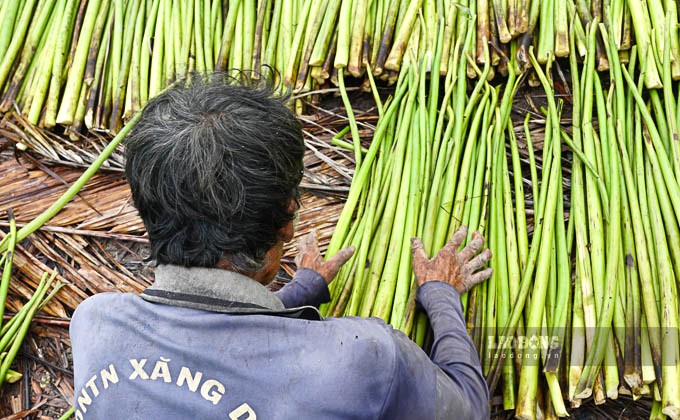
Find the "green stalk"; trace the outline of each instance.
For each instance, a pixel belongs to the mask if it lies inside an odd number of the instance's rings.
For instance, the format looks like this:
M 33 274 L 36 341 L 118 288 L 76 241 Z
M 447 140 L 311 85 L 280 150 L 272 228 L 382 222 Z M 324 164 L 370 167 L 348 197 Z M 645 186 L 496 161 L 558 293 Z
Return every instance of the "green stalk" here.
M 6 378 L 6 377 L 10 367 L 30 327 L 33 318 L 38 309 L 39 305 L 34 305 L 29 311 L 14 339 L 11 346 L 8 350 L 0 365 L 0 387 Z M 45 285 L 38 295 L 39 296 L 38 300 L 42 300 L 47 290 L 56 276 L 56 272 L 55 270 L 47 281 Z M 44 284 L 44 280 L 40 282 Z
M 320 29 L 309 60 L 309 66 L 322 66 L 327 56 L 334 30 L 337 28 L 336 23 L 339 11 L 341 6 L 344 2 L 340 0 L 329 0 Z
M 622 227 L 624 235 L 624 244 L 627 288 L 628 296 L 625 311 L 626 333 L 624 351 L 624 380 L 631 388 L 634 395 L 638 394 L 643 384 L 641 370 L 641 345 L 640 341 L 641 333 L 641 316 L 639 282 L 635 249 L 634 236 L 627 191 L 623 187 L 622 192 L 623 216 Z
M 366 219 L 370 221 L 378 220 L 376 215 L 381 215 L 388 196 L 386 189 L 382 188 L 381 182 L 384 178 L 386 182 L 392 174 L 389 168 L 385 168 L 377 162 L 377 170 L 371 181 L 376 183 L 370 186 L 369 206 Z M 359 311 L 361 301 L 365 293 L 365 274 L 370 271 L 366 268 L 357 270 L 354 281 L 354 285 L 347 314 L 351 316 L 356 316 Z M 356 251 L 356 258 L 357 264 L 361 267 L 370 267 L 368 258 L 369 248 L 378 224 L 372 222 L 370 228 L 364 230 Z
M 549 357 L 544 365 L 545 374 L 549 387 L 553 408 L 559 417 L 564 417 L 568 415 L 562 396 L 558 376 L 561 363 L 564 357 L 564 350 L 566 346 L 565 337 L 568 324 L 568 307 L 571 300 L 571 281 L 570 264 L 567 246 L 567 239 L 563 220 L 564 210 L 564 204 L 563 200 L 558 200 L 556 225 L 555 230 L 555 257 L 556 292 L 552 323 L 550 327 L 550 337 L 558 337 L 552 343 L 548 351 Z M 558 182 L 558 195 L 563 197 L 563 189 L 562 182 Z
M 173 13 L 176 13 L 176 2 L 171 2 L 166 5 L 164 17 L 164 26 L 167 30 L 168 34 L 164 38 L 164 64 L 163 75 L 164 73 L 163 87 L 168 86 L 174 82 L 175 78 L 175 64 L 176 60 L 174 55 L 175 51 L 175 45 L 176 33 L 179 29 L 174 27 Z M 130 60 L 129 55 L 128 53 L 127 66 L 129 72 Z M 133 50 L 131 46 L 129 50 Z M 132 35 L 130 39 L 132 42 Z M 211 54 L 211 59 L 213 58 Z
M 581 378 L 585 356 L 586 342 L 586 329 L 582 287 L 586 286 L 589 291 L 593 280 L 592 276 L 588 232 L 587 228 L 586 193 L 584 182 L 584 174 L 582 164 L 585 159 L 573 159 L 572 164 L 571 191 L 571 212 L 574 216 L 576 247 L 576 277 L 574 295 L 574 317 L 572 321 L 572 327 L 575 335 L 572 339 L 572 354 L 569 371 L 569 399 L 573 401 L 575 397 L 576 387 Z M 572 88 L 572 130 L 575 149 L 582 145 L 581 127 L 583 123 L 581 116 L 581 104 L 580 85 L 576 53 L 573 48 L 575 41 L 575 36 L 572 31 L 570 38 L 572 49 L 570 57 Z M 590 291 L 586 294 L 590 297 Z
M 261 72 L 262 61 L 266 48 L 266 27 L 265 18 L 269 15 L 269 11 L 271 8 L 270 0 L 261 0 L 259 3 L 255 28 L 255 32 L 254 36 L 252 68 L 256 73 L 259 76 L 258 72 Z
M 385 62 L 384 68 L 390 70 L 398 70 L 408 43 L 412 30 L 417 18 L 417 11 L 421 7 L 423 0 L 410 0 L 406 13 L 393 42 L 392 48 Z
M 16 223 L 12 209 L 8 209 L 9 226 L 10 230 L 3 240 L 3 244 L 7 240 L 7 248 L 2 250 L 7 252 L 4 258 L 4 263 L 0 285 L 0 326 L 1 328 L 4 313 L 9 286 L 13 265 L 13 261 L 16 242 L 17 244 L 17 236 Z
M 55 54 L 57 42 L 60 32 L 64 29 L 60 25 L 65 4 L 65 0 L 60 0 L 55 7 L 55 12 L 51 19 L 49 33 L 47 43 L 41 54 L 40 65 L 38 69 L 37 78 L 33 87 L 33 94 L 27 118 L 32 124 L 37 125 L 47 95 L 51 74 L 52 67 L 55 59 Z
M 171 5 L 168 0 L 160 0 L 160 4 L 156 16 L 156 22 L 154 30 L 154 35 L 153 48 L 151 51 L 151 63 L 149 79 L 149 94 L 148 99 L 155 97 L 162 89 L 164 81 L 163 75 L 163 63 L 166 58 L 164 55 L 165 50 L 166 34 L 170 32 L 165 28 L 165 20 L 164 18 L 166 11 Z M 199 54 L 198 60 L 203 63 L 202 46 L 201 38 L 197 35 Z M 200 1 L 196 1 L 194 6 L 198 8 Z M 120 86 L 122 90 L 124 86 L 121 80 Z
M 517 233 L 516 240 L 517 244 L 518 262 L 518 267 L 519 271 L 516 276 L 510 276 L 511 279 L 516 279 L 518 284 L 521 278 L 521 273 L 524 269 L 528 258 L 529 246 L 527 229 L 525 201 L 521 166 L 517 141 L 512 125 L 508 122 L 508 132 L 510 140 L 510 147 L 511 151 L 515 205 L 516 229 Z M 510 295 L 513 300 L 517 295 L 518 289 Z
M 513 38 L 510 32 L 506 21 L 507 9 L 505 1 L 497 0 L 493 0 L 493 11 L 496 23 L 496 26 L 501 43 L 508 43 Z
M 60 98 L 64 77 L 64 70 L 71 39 L 78 3 L 74 0 L 68 0 L 65 7 L 62 15 L 61 26 L 62 29 L 56 42 L 54 61 L 52 67 L 49 91 L 45 108 L 44 127 L 50 128 L 56 125 L 56 116 Z
M 193 28 L 193 13 L 189 10 L 189 3 L 187 2 L 184 7 L 182 17 L 181 15 L 182 29 L 181 48 L 179 56 L 177 58 L 176 68 L 178 79 L 182 79 L 187 73 L 189 62 L 189 56 L 192 42 Z M 229 10 L 229 14 L 227 18 L 227 23 L 230 16 L 234 13 L 230 4 Z M 217 70 L 225 70 L 225 68 L 218 65 L 217 66 Z M 228 27 L 225 25 L 224 31 L 227 31 Z M 234 0 L 234 3 L 237 3 L 241 0 Z M 231 29 L 233 33 L 233 21 Z M 137 42 L 135 42 L 135 47 L 137 47 Z M 224 50 L 220 50 L 221 55 Z M 132 109 L 135 109 L 134 104 Z M 218 57 L 218 64 L 220 62 Z M 224 34 L 222 39 L 224 40 Z
M 202 7 L 202 3 L 208 0 L 194 0 L 193 4 L 194 24 L 194 32 L 193 37 L 195 49 L 195 68 L 198 73 L 206 73 L 207 68 L 205 56 L 203 32 L 205 23 Z M 158 29 L 157 28 L 154 37 L 160 36 Z M 156 26 L 160 23 L 163 23 L 157 21 Z M 150 92 L 149 97 L 153 97 Z M 153 71 L 151 76 L 153 79 Z M 156 19 L 154 13 L 154 20 Z
M 674 277 L 664 225 L 663 208 L 669 211 L 670 203 L 666 195 L 663 180 L 653 172 L 648 158 L 645 165 L 646 173 L 648 198 L 652 220 L 653 234 L 661 284 L 662 324 L 661 328 L 662 346 L 662 375 L 663 381 L 659 378 L 662 397 L 663 413 L 673 418 L 680 416 L 680 376 L 679 365 L 680 357 L 678 349 L 678 317 L 677 288 Z M 674 232 L 677 233 L 677 225 Z
M 337 47 L 334 64 L 335 68 L 339 69 L 347 67 L 349 60 L 351 40 L 351 18 L 353 6 L 353 0 L 344 0 L 341 5 L 339 19 L 337 27 L 338 27 Z
M 140 108 L 144 106 L 149 100 L 149 76 L 150 54 L 147 46 L 150 44 L 154 32 L 161 0 L 153 0 L 153 2 L 149 13 L 147 13 L 147 19 L 142 40 L 140 54 L 139 92 L 140 104 Z
M 257 7 L 255 0 L 244 0 L 243 7 L 243 34 L 242 38 L 243 42 L 242 53 L 243 55 L 242 68 L 248 70 L 252 69 L 253 53 L 255 33 L 256 19 L 255 15 Z M 300 19 L 306 19 L 306 17 L 300 16 Z M 300 54 L 298 50 L 296 54 Z
M 490 143 L 491 139 L 491 135 L 483 135 L 478 154 L 477 165 L 474 182 L 473 192 L 469 201 L 469 216 L 465 218 L 470 221 L 467 223 L 469 235 L 467 239 L 470 242 L 472 233 L 484 229 L 479 227 L 484 225 L 484 217 L 481 213 L 486 211 L 486 203 L 488 196 L 485 192 L 489 185 L 492 152 Z M 490 124 L 483 124 L 484 128 Z M 491 126 L 488 132 L 492 133 Z
M 588 354 L 591 358 L 591 350 L 595 340 L 594 331 L 601 308 L 605 278 L 605 228 L 603 220 L 602 202 L 601 197 L 606 197 L 606 194 L 600 195 L 595 178 L 590 172 L 584 172 L 585 188 L 585 205 L 587 209 L 587 219 L 590 261 L 590 278 L 582 277 L 581 282 L 586 332 Z M 582 84 L 583 94 L 583 113 L 581 121 L 581 129 L 584 155 L 589 156 L 596 156 L 597 152 L 594 130 L 592 124 L 592 118 L 593 100 L 596 95 L 592 90 L 601 88 L 594 82 L 595 62 L 596 24 L 597 20 L 594 20 L 588 31 L 589 38 L 587 62 L 584 71 Z M 576 397 L 580 399 L 585 398 L 578 394 L 591 392 L 594 378 L 589 378 L 588 389 L 584 390 L 585 384 L 583 380 L 587 378 L 590 366 L 586 363 L 578 386 L 576 390 Z M 584 268 L 581 275 L 588 273 L 588 269 Z
M 292 0 L 283 0 L 284 7 L 282 9 L 281 24 L 279 30 L 280 32 L 278 37 L 280 45 L 277 49 L 278 56 L 277 57 L 278 69 L 282 70 L 286 68 L 287 60 L 291 53 L 291 46 L 293 39 L 293 24 L 292 5 L 291 7 Z
M 395 4 L 390 4 L 385 20 L 379 46 L 373 46 L 378 49 L 376 61 L 376 65 L 374 67 L 375 75 L 379 75 L 383 74 L 384 66 L 391 48 L 395 27 L 397 17 L 399 9 Z M 400 5 L 406 4 L 401 2 L 400 1 Z
M 663 151 L 666 155 L 671 153 L 671 146 L 669 129 L 666 123 L 666 118 L 663 106 L 659 97 L 657 90 L 650 90 L 649 95 L 649 101 L 654 114 L 655 125 L 663 145 Z
M 574 289 L 574 300 L 572 322 L 572 334 L 568 373 L 568 399 L 572 402 L 572 406 L 579 405 L 581 400 L 575 397 L 576 386 L 580 380 L 582 373 L 586 350 L 585 322 L 584 317 L 582 299 L 582 294 L 577 283 Z M 577 278 L 581 276 L 580 271 L 580 265 L 576 265 L 575 269 Z
M 531 132 L 529 128 L 529 123 L 531 114 L 527 113 L 525 117 L 524 124 L 524 129 L 525 137 L 527 144 L 527 148 L 529 159 L 530 165 L 530 171 L 532 190 L 532 197 L 535 215 L 537 212 L 537 205 L 539 201 L 538 182 L 537 170 L 536 163 L 532 141 Z
M 282 2 L 275 0 L 273 8 L 273 14 L 271 18 L 271 25 L 269 35 L 267 39 L 263 62 L 263 64 L 267 66 L 276 67 L 276 49 L 280 32 L 282 8 Z M 219 58 L 217 68 L 220 69 Z M 335 3 L 339 4 L 339 0 L 335 0 Z M 226 29 L 226 22 L 225 27 Z
M 14 23 L 19 15 L 18 13 L 21 3 L 20 1 L 10 1 L 8 2 L 3 2 L 2 7 L 2 15 L 1 15 L 3 24 L 0 30 L 0 54 L 4 57 L 13 38 Z
M 680 135 L 677 124 L 678 122 L 675 117 L 677 106 L 673 91 L 671 61 L 671 42 L 667 39 L 664 44 L 663 57 L 663 92 L 665 112 L 669 134 L 668 138 L 671 145 L 671 155 L 674 172 L 676 179 L 680 176 Z M 671 27 L 671 21 L 667 18 L 667 27 Z M 667 17 L 670 18 L 670 11 Z M 677 38 L 677 30 L 672 32 L 676 33 Z
M 203 34 L 201 38 L 203 45 L 203 54 L 206 72 L 210 72 L 214 71 L 213 42 L 212 12 L 210 0 L 202 0 L 202 8 Z M 248 63 L 247 69 L 251 68 L 252 60 L 252 41 L 254 36 L 255 16 L 255 5 L 253 8 L 249 10 L 249 15 L 251 22 L 250 32 L 251 38 L 250 49 L 250 60 Z M 165 9 L 167 10 L 172 6 L 168 4 Z M 167 38 L 163 41 L 167 42 Z
M 111 116 L 109 123 L 109 127 L 113 132 L 117 132 L 122 126 L 123 109 L 126 95 L 126 90 L 130 74 L 132 55 L 135 50 L 133 46 L 133 42 L 134 38 L 139 38 L 138 32 L 142 32 L 141 20 L 139 16 L 144 16 L 141 12 L 141 1 L 137 1 L 133 0 L 128 6 L 133 11 L 132 16 L 136 16 L 133 30 L 126 31 L 123 43 L 123 49 L 121 67 L 118 73 L 118 78 L 114 86 L 114 93 Z M 155 44 L 154 49 L 159 48 L 159 44 Z M 135 78 L 138 73 L 132 73 Z M 156 40 L 156 42 L 161 42 L 161 40 Z
M 541 64 L 546 63 L 550 54 L 553 54 L 555 50 L 555 13 L 561 12 L 555 9 L 555 0 L 546 0 L 540 2 L 541 7 L 540 12 L 539 34 L 538 37 L 537 58 Z
M 173 27 L 172 35 L 173 55 L 174 61 L 172 64 L 174 71 L 175 80 L 181 80 L 183 77 L 185 68 L 181 66 L 186 64 L 186 59 L 182 65 L 183 44 L 184 34 L 187 30 L 182 26 L 182 5 L 178 2 L 172 2 L 171 19 L 171 23 L 169 26 Z M 214 48 L 219 49 L 219 45 L 216 43 Z M 140 9 L 139 14 L 143 13 L 144 9 Z M 135 34 L 137 33 L 137 29 L 135 29 Z M 134 52 L 133 54 L 133 62 L 134 60 Z M 131 73 L 135 75 L 139 73 Z
M 498 272 L 501 298 L 502 300 L 499 304 L 497 318 L 497 326 L 499 330 L 503 327 L 509 318 L 510 310 L 510 305 L 517 293 L 517 282 L 520 278 L 520 265 L 514 219 L 514 213 L 512 203 L 512 198 L 506 154 L 504 136 L 499 135 L 498 143 L 502 143 L 495 154 L 499 160 L 498 164 L 500 177 L 495 198 L 498 198 L 497 209 L 497 225 L 495 230 L 497 249 L 501 251 L 494 254 L 498 262 L 498 271 L 494 267 L 494 272 Z M 511 410 L 515 408 L 515 374 L 511 358 L 507 359 L 503 368 L 503 393 L 504 409 Z M 500 111 L 496 107 L 496 123 L 499 127 L 497 132 L 502 133 L 505 125 L 501 125 Z
M 114 1 L 114 10 L 113 25 L 114 23 L 110 55 L 109 59 L 112 61 L 111 74 L 111 78 L 117 86 L 119 79 L 119 74 L 121 67 L 123 47 L 124 28 L 124 24 L 126 24 L 125 8 L 126 4 L 124 1 Z M 132 2 L 127 2 L 130 3 L 127 8 L 132 11 Z M 114 97 L 111 101 L 115 101 Z
M 91 0 L 88 4 L 81 30 L 79 36 L 74 58 L 69 71 L 60 108 L 57 115 L 56 123 L 66 125 L 72 124 L 80 94 L 80 90 L 87 60 L 90 42 L 98 13 L 102 0 Z
M 349 124 L 352 134 L 355 156 L 355 171 L 359 171 L 362 164 L 361 141 L 360 137 L 359 137 L 357 124 L 345 86 L 344 81 L 344 76 L 342 71 L 339 71 L 338 76 L 339 88 L 346 111 Z
M 104 65 L 101 87 L 97 104 L 94 108 L 96 112 L 93 126 L 99 128 L 105 128 L 105 123 L 104 122 L 110 114 L 112 100 L 113 82 L 107 75 L 111 73 L 110 68 L 112 64 L 112 61 L 107 59 Z
M 368 9 L 368 0 L 353 0 L 354 2 L 352 18 L 352 25 L 350 39 L 349 58 L 347 66 L 349 73 L 356 77 L 360 77 L 362 68 L 361 61 L 361 56 L 363 41 Z
M 142 50 L 147 49 L 141 44 L 143 39 L 145 30 L 145 8 L 140 6 L 136 17 L 135 24 L 134 36 L 132 40 L 130 66 L 128 75 L 129 87 L 126 96 L 126 103 L 129 97 L 129 110 L 127 104 L 123 117 L 125 120 L 141 109 L 140 82 L 141 58 Z M 186 63 L 181 65 L 178 63 L 178 76 L 181 76 L 185 68 Z M 180 56 L 175 59 L 181 60 Z
M 367 63 L 371 68 L 375 68 L 378 64 L 378 55 L 381 37 L 382 38 L 385 21 L 387 17 L 387 10 L 389 6 L 389 1 L 379 0 L 372 5 L 376 9 L 371 15 L 373 19 L 373 24 L 370 30 L 370 39 L 368 45 L 363 46 L 369 50 L 369 55 Z

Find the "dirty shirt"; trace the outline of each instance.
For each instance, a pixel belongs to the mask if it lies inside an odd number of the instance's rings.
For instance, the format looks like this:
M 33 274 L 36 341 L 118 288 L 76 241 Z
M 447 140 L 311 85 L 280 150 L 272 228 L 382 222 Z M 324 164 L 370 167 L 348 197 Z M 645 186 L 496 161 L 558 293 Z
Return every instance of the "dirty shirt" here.
M 102 293 L 86 299 L 75 311 L 70 328 L 74 368 L 76 418 L 109 419 L 369 419 L 467 419 L 488 418 L 488 393 L 476 351 L 465 329 L 460 299 L 454 288 L 442 282 L 429 282 L 417 289 L 417 301 L 428 314 L 435 338 L 429 356 L 400 332 L 376 318 L 322 318 L 315 307 L 330 299 L 326 282 L 317 272 L 301 268 L 291 282 L 275 293 L 245 276 L 224 270 L 163 265 L 156 268 L 154 285 L 140 295 L 125 293 Z

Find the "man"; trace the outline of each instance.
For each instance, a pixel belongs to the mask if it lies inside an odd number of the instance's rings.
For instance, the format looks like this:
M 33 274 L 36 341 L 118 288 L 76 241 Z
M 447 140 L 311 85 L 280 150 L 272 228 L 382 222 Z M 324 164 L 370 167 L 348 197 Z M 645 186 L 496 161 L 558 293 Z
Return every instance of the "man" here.
M 435 338 L 430 357 L 401 333 L 377 319 L 343 318 L 322 319 L 314 307 L 330 299 L 327 285 L 354 251 L 345 248 L 324 262 L 313 236 L 306 236 L 299 245 L 298 270 L 291 283 L 275 294 L 266 288 L 279 268 L 284 243 L 292 240 L 304 149 L 301 128 L 296 118 L 267 87 L 244 87 L 214 75 L 210 78 L 193 77 L 149 102 L 140 121 L 126 139 L 126 173 L 135 203 L 148 231 L 152 257 L 157 263 L 154 284 L 140 295 L 107 293 L 88 298 L 75 312 L 71 326 L 74 365 L 76 418 L 203 419 L 382 419 L 488 418 L 488 393 L 476 351 L 465 329 L 459 294 L 490 276 L 490 269 L 479 271 L 492 257 L 488 249 L 476 255 L 484 242 L 478 233 L 463 251 L 457 251 L 467 232 L 462 228 L 431 261 L 417 238 L 413 243 L 413 265 L 418 286 L 418 301 L 428 314 Z

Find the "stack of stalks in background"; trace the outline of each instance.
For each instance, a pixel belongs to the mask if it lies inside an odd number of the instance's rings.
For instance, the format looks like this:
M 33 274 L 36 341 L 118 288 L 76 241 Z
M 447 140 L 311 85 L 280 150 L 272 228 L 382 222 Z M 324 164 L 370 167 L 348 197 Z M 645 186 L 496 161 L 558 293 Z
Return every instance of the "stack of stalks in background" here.
M 680 77 L 677 5 L 675 0 L 586 1 L 582 0 L 260 0 L 32 0 L 0 2 L 0 58 L 0 111 L 6 112 L 16 107 L 31 123 L 50 128 L 56 125 L 67 127 L 75 140 L 84 129 L 119 131 L 123 123 L 168 85 L 192 71 L 205 72 L 233 69 L 267 73 L 267 68 L 277 71 L 274 77 L 297 92 L 315 91 L 330 84 L 344 86 L 344 74 L 364 78 L 364 89 L 369 90 L 368 73 L 393 85 L 403 64 L 411 59 L 404 53 L 407 46 L 425 60 L 424 65 L 431 71 L 439 21 L 443 21 L 443 36 L 440 48 L 442 58 L 436 66 L 442 76 L 457 70 L 449 68 L 456 43 L 461 44 L 480 68 L 489 60 L 491 65 L 486 77 L 490 79 L 497 73 L 507 77 L 510 71 L 506 58 L 515 54 L 524 70 L 531 68 L 527 49 L 534 43 L 538 62 L 544 64 L 549 56 L 566 57 L 573 48 L 583 60 L 588 50 L 585 29 L 595 18 L 606 25 L 624 62 L 629 59 L 631 46 L 637 45 L 647 88 L 661 88 L 661 59 L 666 38 L 671 45 L 672 77 Z M 596 69 L 605 71 L 609 65 L 601 35 L 596 42 Z M 477 73 L 471 61 L 466 70 L 467 77 L 476 78 Z M 569 28 L 575 35 L 574 47 L 569 46 Z M 473 32 L 471 42 L 465 42 L 468 26 Z M 530 81 L 538 87 L 538 80 L 533 72 Z

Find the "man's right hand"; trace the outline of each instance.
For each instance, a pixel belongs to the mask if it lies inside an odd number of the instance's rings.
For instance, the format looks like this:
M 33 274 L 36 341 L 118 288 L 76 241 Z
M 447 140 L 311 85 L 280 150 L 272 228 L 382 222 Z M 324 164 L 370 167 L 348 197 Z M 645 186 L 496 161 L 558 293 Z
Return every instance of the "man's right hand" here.
M 492 257 L 491 251 L 487 248 L 478 254 L 484 242 L 484 237 L 477 232 L 473 233 L 472 239 L 462 251 L 457 251 L 467 236 L 468 228 L 464 226 L 454 233 L 450 241 L 430 260 L 425 252 L 423 242 L 418 238 L 412 238 L 412 266 L 418 286 L 430 281 L 440 281 L 445 282 L 453 286 L 459 294 L 463 294 L 479 283 L 489 278 L 493 272 L 491 268 L 480 270 Z

